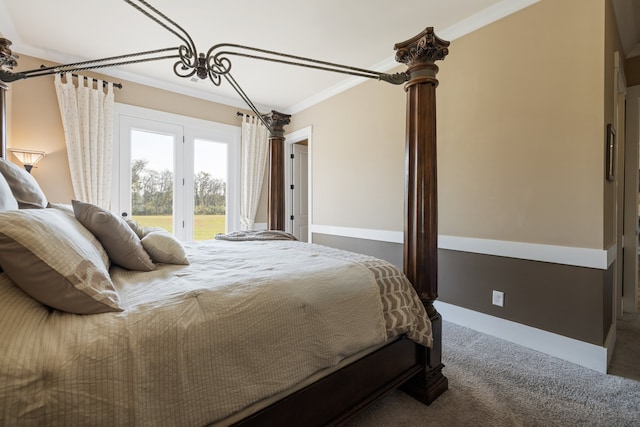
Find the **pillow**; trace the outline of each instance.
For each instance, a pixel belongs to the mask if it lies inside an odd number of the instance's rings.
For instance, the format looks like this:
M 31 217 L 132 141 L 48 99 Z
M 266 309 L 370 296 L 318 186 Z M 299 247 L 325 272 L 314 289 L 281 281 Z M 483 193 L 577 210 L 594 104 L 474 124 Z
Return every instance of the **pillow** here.
M 151 231 L 141 239 L 141 243 L 154 262 L 183 265 L 189 265 L 189 260 L 187 259 L 184 247 L 174 236 L 166 231 Z
M 130 227 L 141 240 L 145 236 L 151 232 L 156 231 L 161 231 L 168 232 L 166 229 L 159 227 L 142 226 L 136 221 L 132 219 L 125 220 Z
M 144 271 L 152 271 L 155 266 L 142 245 L 140 239 L 123 218 L 107 210 L 92 204 L 73 200 L 72 204 L 75 216 L 84 226 L 96 236 L 113 262 L 129 270 Z
M 14 210 L 18 209 L 18 203 L 13 194 L 9 185 L 3 175 L 0 174 L 0 211 L 10 210 Z
M 75 217 L 75 216 L 72 205 L 70 204 L 50 203 L 48 203 L 47 208 L 49 208 L 56 209 L 71 215 Z
M 142 226 L 136 221 L 132 219 L 126 219 L 125 221 L 141 240 L 144 236 L 144 231 L 143 226 Z
M 86 314 L 120 311 L 119 297 L 110 278 L 108 270 L 108 256 L 94 236 L 73 217 L 56 209 L 30 209 L 0 212 L 0 264 L 9 278 L 28 295 L 48 306 L 71 313 Z
M 6 180 L 17 202 L 20 209 L 25 209 L 32 208 L 41 209 L 47 207 L 47 199 L 34 177 L 24 169 L 5 159 L 0 158 L 0 172 Z

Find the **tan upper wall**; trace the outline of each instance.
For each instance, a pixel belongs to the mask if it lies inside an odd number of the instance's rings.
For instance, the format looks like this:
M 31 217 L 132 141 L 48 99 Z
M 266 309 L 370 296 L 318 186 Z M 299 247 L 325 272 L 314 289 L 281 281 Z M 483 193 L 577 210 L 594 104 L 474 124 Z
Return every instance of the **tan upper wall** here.
M 604 78 L 603 59 L 604 29 L 602 1 L 598 0 L 544 0 L 456 41 L 450 55 L 441 66 L 439 99 L 441 208 L 440 213 L 441 234 L 555 245 L 597 248 L 603 248 L 603 138 Z
M 312 125 L 313 210 L 312 219 L 314 224 L 387 230 L 402 230 L 403 224 L 405 115 L 405 92 L 403 87 L 376 81 L 369 81 L 293 116 L 290 128 L 294 130 Z
M 73 192 L 68 164 L 64 134 L 52 77 L 41 77 L 12 83 L 9 93 L 8 122 L 8 147 L 17 147 L 46 151 L 46 157 L 32 172 L 50 201 L 56 203 L 69 203 L 73 196 Z M 132 82 L 116 80 L 124 85 L 122 89 L 115 89 L 115 101 L 121 103 L 168 112 L 215 122 L 239 126 L 240 122 L 236 114 L 238 108 L 215 103 L 153 88 Z M 20 55 L 17 71 L 37 68 L 45 62 L 36 58 Z M 263 196 L 256 222 L 266 222 L 266 197 Z M 101 75 L 93 73 L 83 73 L 96 77 Z
M 605 202 L 604 165 L 605 83 L 605 6 L 601 0 L 544 0 L 453 42 L 450 55 L 440 64 L 438 102 L 440 234 L 591 248 L 604 247 Z M 313 224 L 402 231 L 403 225 L 405 93 L 401 87 L 370 81 L 293 116 L 288 132 L 312 125 Z M 68 201 L 72 195 L 61 126 L 53 85 L 48 77 L 12 84 L 10 145 L 46 150 L 49 154 L 34 173 L 52 201 Z M 116 101 L 237 125 L 236 109 L 126 82 L 123 90 L 116 92 Z M 21 69 L 40 66 L 40 61 L 22 56 Z
M 53 76 L 29 80 L 17 81 L 10 84 L 11 101 L 10 110 L 9 131 L 7 143 L 8 147 L 42 150 L 46 152 L 46 157 L 32 170 L 32 174 L 39 183 L 50 201 L 69 203 L 73 195 L 62 126 L 56 95 L 53 83 Z M 30 57 L 20 55 L 18 71 L 22 70 L 38 68 L 43 62 Z M 11 154 L 6 154 L 9 159 L 15 161 Z
M 603 201 L 604 45 L 604 7 L 602 0 L 543 0 L 531 6 L 453 42 L 448 56 L 440 65 L 438 94 L 439 233 L 448 235 L 593 248 L 603 248 Z M 404 92 L 371 81 L 293 116 L 292 130 L 313 124 L 313 220 L 314 224 L 398 230 L 403 230 L 402 198 L 404 171 Z

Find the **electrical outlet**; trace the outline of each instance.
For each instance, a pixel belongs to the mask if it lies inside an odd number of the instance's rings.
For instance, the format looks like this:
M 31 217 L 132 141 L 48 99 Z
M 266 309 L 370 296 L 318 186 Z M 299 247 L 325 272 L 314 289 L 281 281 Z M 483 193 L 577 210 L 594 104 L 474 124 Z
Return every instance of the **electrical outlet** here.
M 492 299 L 492 304 L 498 306 L 503 307 L 504 305 L 504 292 L 500 291 L 493 290 Z

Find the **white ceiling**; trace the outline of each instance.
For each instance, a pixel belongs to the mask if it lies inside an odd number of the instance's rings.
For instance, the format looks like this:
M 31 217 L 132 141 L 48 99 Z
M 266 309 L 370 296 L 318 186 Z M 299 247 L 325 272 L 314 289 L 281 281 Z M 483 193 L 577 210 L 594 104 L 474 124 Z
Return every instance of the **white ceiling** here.
M 393 46 L 414 36 L 429 26 L 433 26 L 439 37 L 452 40 L 534 3 L 539 0 L 245 0 L 224 2 L 207 0 L 147 0 L 156 8 L 180 25 L 191 35 L 199 52 L 206 53 L 212 45 L 225 42 L 236 43 L 380 71 L 387 71 L 395 66 Z M 177 38 L 122 0 L 0 0 L 0 33 L 13 42 L 12 48 L 14 52 L 60 63 L 68 63 L 179 45 Z M 362 80 L 342 75 L 232 57 L 232 74 L 261 111 L 275 109 L 287 113 L 294 113 L 353 85 Z M 115 79 L 125 79 L 239 107 L 245 106 L 225 81 L 217 88 L 208 80 L 193 81 L 174 76 L 172 61 L 157 62 L 100 70 Z

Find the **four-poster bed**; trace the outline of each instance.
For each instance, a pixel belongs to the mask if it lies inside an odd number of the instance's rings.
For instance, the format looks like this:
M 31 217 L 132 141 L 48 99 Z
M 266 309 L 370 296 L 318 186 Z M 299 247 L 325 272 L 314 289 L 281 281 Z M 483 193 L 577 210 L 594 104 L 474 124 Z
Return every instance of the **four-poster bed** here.
M 290 392 L 277 394 L 278 398 L 267 401 L 245 413 L 241 411 L 234 417 L 223 419 L 221 425 L 255 426 L 310 425 L 338 424 L 347 420 L 364 407 L 399 387 L 422 402 L 429 404 L 447 389 L 447 380 L 443 373 L 441 319 L 433 305 L 437 297 L 437 218 L 435 89 L 437 85 L 435 61 L 445 59 L 449 43 L 438 38 L 430 27 L 406 42 L 396 44 L 396 59 L 408 66 L 406 73 L 392 76 L 376 73 L 374 78 L 405 84 L 407 96 L 405 195 L 405 214 L 404 272 L 419 298 L 431 323 L 432 343 L 430 348 L 409 338 L 406 331 L 398 336 L 389 338 L 363 353 L 338 365 L 327 374 L 311 378 Z M 272 230 L 284 230 L 284 126 L 289 123 L 289 116 L 275 111 L 267 115 L 261 115 L 240 89 L 239 93 L 252 109 L 270 129 L 268 228 Z M 195 56 L 195 49 L 188 35 L 184 39 L 189 47 L 180 46 L 178 56 L 162 53 L 165 58 L 178 58 L 193 65 L 192 70 L 201 78 L 209 77 L 215 84 L 223 77 L 236 88 L 240 88 L 228 72 L 230 64 L 226 58 L 212 54 L 213 48 L 206 55 Z M 4 92 L 9 86 L 0 81 L 0 111 L 1 156 L 6 159 L 6 111 Z M 133 5 L 162 26 L 175 24 L 149 6 L 151 13 L 156 13 L 155 17 Z M 3 71 L 0 78 L 6 82 L 26 77 Z M 93 68 L 89 64 L 83 63 L 72 68 L 78 70 Z M 52 67 L 50 73 L 69 71 L 63 67 Z M 299 57 L 284 55 L 286 63 Z M 322 68 L 335 65 L 321 62 Z M 366 71 L 347 67 L 360 73 Z M 290 351 L 296 353 L 296 347 L 292 347 Z

